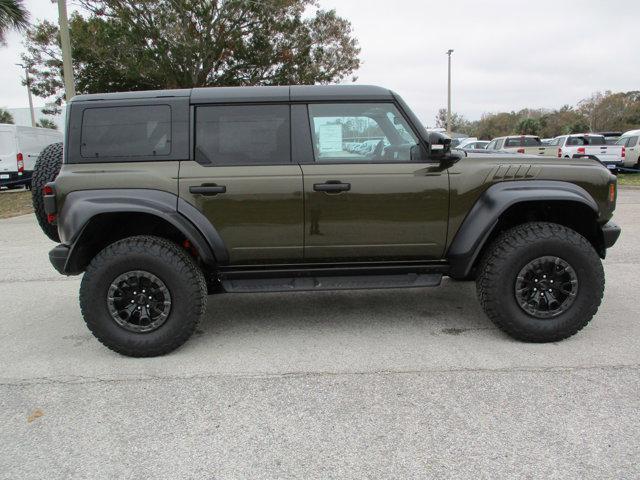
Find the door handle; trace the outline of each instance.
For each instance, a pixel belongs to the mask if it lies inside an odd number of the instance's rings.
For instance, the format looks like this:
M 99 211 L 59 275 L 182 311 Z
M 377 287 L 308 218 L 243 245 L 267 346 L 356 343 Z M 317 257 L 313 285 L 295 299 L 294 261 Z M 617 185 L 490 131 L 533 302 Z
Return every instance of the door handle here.
M 198 186 L 191 186 L 188 191 L 192 194 L 197 194 L 207 196 L 213 196 L 222 193 L 226 193 L 226 186 L 222 185 L 205 185 Z
M 318 183 L 313 185 L 314 191 L 321 191 L 329 193 L 335 193 L 350 190 L 352 184 L 348 183 L 343 183 L 339 181 L 328 181 L 325 183 Z

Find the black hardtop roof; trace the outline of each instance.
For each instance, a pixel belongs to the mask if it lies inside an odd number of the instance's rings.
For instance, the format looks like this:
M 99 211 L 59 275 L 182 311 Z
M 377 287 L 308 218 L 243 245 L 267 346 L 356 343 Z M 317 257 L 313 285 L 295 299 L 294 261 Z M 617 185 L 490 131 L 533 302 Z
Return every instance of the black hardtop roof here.
M 141 91 L 78 95 L 72 98 L 71 102 L 110 100 L 129 100 L 174 97 L 190 97 L 190 103 L 225 103 L 307 101 L 342 101 L 346 100 L 367 101 L 393 100 L 393 92 L 383 87 L 363 85 L 310 85 L 308 86 L 268 86 L 246 87 L 210 87 L 185 89 Z

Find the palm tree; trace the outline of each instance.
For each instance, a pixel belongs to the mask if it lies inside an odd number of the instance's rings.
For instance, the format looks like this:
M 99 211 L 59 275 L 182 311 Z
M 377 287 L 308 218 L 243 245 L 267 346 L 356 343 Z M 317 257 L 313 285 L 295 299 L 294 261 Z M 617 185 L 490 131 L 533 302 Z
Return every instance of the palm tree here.
M 12 124 L 14 123 L 14 119 L 10 112 L 2 108 L 0 108 L 0 124 Z
M 29 14 L 23 4 L 23 0 L 0 0 L 0 44 L 5 45 L 5 35 L 10 29 L 19 30 L 25 29 L 28 25 Z

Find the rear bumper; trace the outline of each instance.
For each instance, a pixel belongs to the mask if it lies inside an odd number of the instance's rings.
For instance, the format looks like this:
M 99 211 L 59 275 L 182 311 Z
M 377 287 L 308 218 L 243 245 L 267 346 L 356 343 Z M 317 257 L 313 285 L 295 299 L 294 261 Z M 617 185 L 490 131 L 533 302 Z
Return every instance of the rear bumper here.
M 611 248 L 615 244 L 619 237 L 621 233 L 621 227 L 615 223 L 610 221 L 602 227 L 603 238 L 604 242 L 604 246 L 606 249 Z
M 0 187 L 10 187 L 24 185 L 30 182 L 31 178 L 32 172 L 24 172 L 21 176 L 16 172 L 8 172 L 0 173 L 0 177 L 8 175 L 8 178 L 0 178 Z
M 56 270 L 57 271 L 62 274 L 67 274 L 65 270 L 66 265 L 71 251 L 70 247 L 66 245 L 60 244 L 53 248 L 49 253 L 49 258 L 51 263 Z

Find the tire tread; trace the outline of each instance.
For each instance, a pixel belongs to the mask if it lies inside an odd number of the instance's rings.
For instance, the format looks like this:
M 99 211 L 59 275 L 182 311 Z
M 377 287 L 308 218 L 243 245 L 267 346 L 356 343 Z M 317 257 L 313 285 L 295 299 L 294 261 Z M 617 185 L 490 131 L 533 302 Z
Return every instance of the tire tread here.
M 500 329 L 514 338 L 531 342 L 539 342 L 558 341 L 574 335 L 586 326 L 597 312 L 603 297 L 605 280 L 601 262 L 588 240 L 574 230 L 559 224 L 544 222 L 532 222 L 519 225 L 500 234 L 485 253 L 479 265 L 479 273 L 476 284 L 477 296 L 483 309 L 491 321 Z M 554 333 L 553 339 L 539 331 L 533 331 L 525 328 L 510 316 L 504 314 L 504 309 L 501 304 L 501 298 L 496 293 L 496 287 L 499 283 L 504 281 L 501 270 L 504 259 L 514 254 L 516 250 L 523 249 L 538 241 L 551 239 L 560 240 L 583 252 L 590 263 L 589 268 L 596 273 L 595 278 L 599 292 L 580 315 L 580 322 L 562 322 Z
M 80 308 L 88 327 L 100 342 L 110 349 L 124 355 L 135 357 L 147 357 L 164 355 L 176 349 L 189 339 L 202 319 L 206 308 L 207 290 L 205 279 L 201 270 L 190 256 L 176 244 L 164 238 L 144 235 L 126 238 L 107 246 L 92 260 L 83 277 L 80 290 Z M 189 303 L 190 313 L 186 318 L 181 319 L 178 332 L 161 343 L 150 345 L 144 341 L 144 336 L 136 337 L 126 345 L 117 344 L 102 333 L 100 326 L 94 319 L 92 306 L 88 298 L 91 289 L 94 284 L 94 278 L 115 258 L 140 253 L 145 254 L 151 253 L 169 265 L 184 284 L 188 291 L 193 293 L 193 297 Z

